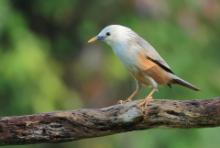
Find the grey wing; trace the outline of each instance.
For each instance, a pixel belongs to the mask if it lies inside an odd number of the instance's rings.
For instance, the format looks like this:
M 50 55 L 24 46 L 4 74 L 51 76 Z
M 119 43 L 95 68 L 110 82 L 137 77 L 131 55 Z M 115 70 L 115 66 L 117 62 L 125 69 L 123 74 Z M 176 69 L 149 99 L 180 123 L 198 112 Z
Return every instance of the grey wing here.
M 142 48 L 144 49 L 146 54 L 146 58 L 147 58 L 154 62 L 162 68 L 168 72 L 173 73 L 173 72 L 170 67 L 167 63 L 159 54 L 150 43 L 149 43 L 142 38 L 140 37 L 139 36 L 136 40 L 137 44 Z

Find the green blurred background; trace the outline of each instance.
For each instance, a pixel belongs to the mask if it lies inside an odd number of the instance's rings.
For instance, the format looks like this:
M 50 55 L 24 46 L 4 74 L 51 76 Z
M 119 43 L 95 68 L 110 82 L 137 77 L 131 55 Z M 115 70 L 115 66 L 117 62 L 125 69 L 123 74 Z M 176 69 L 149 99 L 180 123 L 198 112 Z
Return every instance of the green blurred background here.
M 1 116 L 21 115 L 59 110 L 66 110 L 84 107 L 96 108 L 114 104 L 119 99 L 126 98 L 134 88 L 134 80 L 124 68 L 108 46 L 103 43 L 88 45 L 87 40 L 98 33 L 105 26 L 111 24 L 121 24 L 130 27 L 150 42 L 160 53 L 178 75 L 183 78 L 200 87 L 202 91 L 196 92 L 176 86 L 171 89 L 167 87 L 160 87 L 160 91 L 156 94 L 156 98 L 175 98 L 179 99 L 198 98 L 209 98 L 220 95 L 220 27 L 220 1 L 215 0 L 104 0 L 0 0 L 0 112 Z M 61 144 L 45 144 L 21 146 L 5 146 L 8 148 L 12 147 L 25 148 L 117 148 L 125 147 L 130 148 L 183 148 L 187 147 L 200 148 L 216 148 L 220 146 L 220 128 L 206 129 L 154 129 L 120 134 L 116 135 Z M 149 90 L 144 89 L 137 98 L 142 98 Z

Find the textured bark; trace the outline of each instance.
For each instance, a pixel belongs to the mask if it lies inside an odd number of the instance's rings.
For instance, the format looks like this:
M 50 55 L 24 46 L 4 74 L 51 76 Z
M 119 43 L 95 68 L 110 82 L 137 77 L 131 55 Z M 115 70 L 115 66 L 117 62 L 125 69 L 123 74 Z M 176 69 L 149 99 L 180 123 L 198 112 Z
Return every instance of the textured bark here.
M 220 98 L 209 100 L 190 100 L 186 101 L 168 100 L 156 100 L 149 104 L 144 113 L 137 107 L 138 101 L 127 103 L 123 105 L 116 105 L 99 109 L 80 109 L 69 111 L 64 111 L 31 115 L 27 116 L 9 117 L 4 117 L 0 118 L 0 145 L 26 144 L 47 142 L 47 143 L 71 141 L 87 138 L 109 135 L 123 132 L 153 128 L 163 126 L 163 127 L 182 128 L 192 128 L 213 127 L 220 126 Z

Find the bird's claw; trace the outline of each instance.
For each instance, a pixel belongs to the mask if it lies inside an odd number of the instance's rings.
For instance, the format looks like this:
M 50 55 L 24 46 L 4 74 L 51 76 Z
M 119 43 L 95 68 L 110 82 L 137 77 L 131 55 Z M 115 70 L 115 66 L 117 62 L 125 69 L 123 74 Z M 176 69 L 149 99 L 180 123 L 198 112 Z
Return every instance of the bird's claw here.
M 120 100 L 119 99 L 118 104 L 123 104 L 133 101 L 131 99 L 127 99 L 125 100 Z
M 146 107 L 150 104 L 149 103 L 153 101 L 153 97 L 151 96 L 150 96 L 146 98 L 138 104 L 138 107 L 142 110 L 140 111 L 145 112 Z

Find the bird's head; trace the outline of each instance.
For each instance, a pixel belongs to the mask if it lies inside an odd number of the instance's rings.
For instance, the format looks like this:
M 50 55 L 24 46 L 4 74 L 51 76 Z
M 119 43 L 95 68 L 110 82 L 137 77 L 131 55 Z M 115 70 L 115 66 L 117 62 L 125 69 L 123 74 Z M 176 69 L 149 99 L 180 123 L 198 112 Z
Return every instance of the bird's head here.
M 90 43 L 94 42 L 98 40 L 100 41 L 104 41 L 110 45 L 112 46 L 120 44 L 122 44 L 129 41 L 133 37 L 137 35 L 129 28 L 124 26 L 118 25 L 110 25 L 101 30 L 101 32 L 96 36 L 92 38 L 87 42 Z

